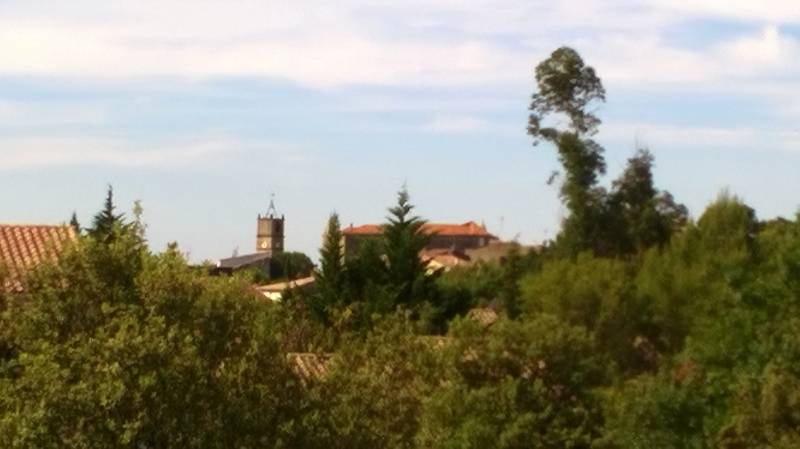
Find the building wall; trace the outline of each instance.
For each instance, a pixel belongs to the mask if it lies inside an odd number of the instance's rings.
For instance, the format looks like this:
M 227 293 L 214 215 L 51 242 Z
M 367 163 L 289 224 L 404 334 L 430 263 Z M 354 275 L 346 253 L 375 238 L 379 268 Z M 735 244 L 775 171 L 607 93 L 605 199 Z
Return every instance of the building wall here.
M 488 244 L 488 238 L 484 236 L 477 236 L 465 235 L 461 236 L 439 235 L 433 235 L 426 249 L 451 249 L 464 252 L 467 249 L 479 248 Z
M 271 254 L 277 254 L 283 252 L 284 248 L 284 239 L 285 221 L 283 217 L 279 218 L 271 216 L 263 217 L 259 215 L 257 225 L 257 233 L 256 252 L 268 252 Z
M 483 247 L 487 245 L 492 241 L 489 237 L 483 236 L 461 235 L 433 235 L 429 243 L 425 249 L 429 250 L 436 249 L 449 249 L 459 252 L 463 252 L 469 249 L 474 249 Z M 350 257 L 357 254 L 363 242 L 369 239 L 378 239 L 381 235 L 363 234 L 345 234 L 343 237 L 343 245 L 345 256 Z

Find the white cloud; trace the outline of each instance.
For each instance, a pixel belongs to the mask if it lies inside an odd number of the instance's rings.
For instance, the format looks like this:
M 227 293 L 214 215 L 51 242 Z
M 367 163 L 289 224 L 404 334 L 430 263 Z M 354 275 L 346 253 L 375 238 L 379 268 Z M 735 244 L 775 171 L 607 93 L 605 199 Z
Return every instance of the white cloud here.
M 165 168 L 188 165 L 218 160 L 233 152 L 240 151 L 244 145 L 240 142 L 223 139 L 212 139 L 151 146 L 143 144 L 135 144 L 119 139 L 63 137 L 24 137 L 0 140 L 0 171 L 41 168 L 55 166 L 96 165 L 128 167 L 152 167 Z
M 674 148 L 687 149 L 710 150 L 789 151 L 800 152 L 800 129 L 780 128 L 728 127 L 696 127 L 654 123 L 617 123 L 604 125 L 599 134 L 599 139 L 605 142 L 632 142 L 635 138 L 639 143 L 659 151 L 668 151 Z
M 800 23 L 800 4 L 794 0 L 763 0 L 759 1 L 745 0 L 657 0 L 652 3 L 660 8 L 677 12 L 684 15 L 731 18 L 750 21 L 756 21 L 778 23 Z
M 766 25 L 755 33 L 740 36 L 730 40 L 718 42 L 705 48 L 680 48 L 666 44 L 658 34 L 648 34 L 633 40 L 630 36 L 620 35 L 608 36 L 586 44 L 586 59 L 593 62 L 605 81 L 615 86 L 659 87 L 678 87 L 689 90 L 741 92 L 746 89 L 757 90 L 771 89 L 771 84 L 774 79 L 800 76 L 800 66 L 795 61 L 800 58 L 800 46 L 795 38 L 785 35 L 775 25 Z
M 409 0 L 405 2 L 343 0 L 336 2 L 309 0 L 294 3 L 250 0 L 214 1 L 144 0 L 122 4 L 88 0 L 42 5 L 37 2 L 11 0 L 0 7 L 0 74 L 116 79 L 171 77 L 186 79 L 247 76 L 286 79 L 310 87 L 326 88 L 348 85 L 439 86 L 530 83 L 532 66 L 553 48 L 564 43 L 576 46 L 610 85 L 656 84 L 704 87 L 776 75 L 797 76 L 800 70 L 792 61 L 800 57 L 796 42 L 781 32 L 780 24 L 800 22 L 800 7 L 793 1 L 752 2 L 748 0 L 659 0 L 643 1 L 628 0 L 552 2 L 511 0 Z M 762 27 L 763 31 L 700 47 L 673 44 L 664 38 L 667 27 L 694 18 L 729 17 Z
M 746 36 L 720 46 L 719 51 L 721 58 L 740 70 L 744 69 L 748 72 L 763 70 L 771 70 L 789 62 L 789 59 L 798 55 L 796 45 L 794 40 L 781 35 L 779 30 L 774 24 L 763 28 L 760 34 L 756 36 Z

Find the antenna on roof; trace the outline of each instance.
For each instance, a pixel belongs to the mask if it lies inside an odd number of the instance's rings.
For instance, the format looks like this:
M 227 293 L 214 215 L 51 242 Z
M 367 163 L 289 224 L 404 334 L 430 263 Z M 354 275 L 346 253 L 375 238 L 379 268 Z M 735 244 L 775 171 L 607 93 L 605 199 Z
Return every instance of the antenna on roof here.
M 266 214 L 266 216 L 272 218 L 277 217 L 277 212 L 276 208 L 274 204 L 274 200 L 275 194 L 271 192 L 270 197 L 270 201 Z

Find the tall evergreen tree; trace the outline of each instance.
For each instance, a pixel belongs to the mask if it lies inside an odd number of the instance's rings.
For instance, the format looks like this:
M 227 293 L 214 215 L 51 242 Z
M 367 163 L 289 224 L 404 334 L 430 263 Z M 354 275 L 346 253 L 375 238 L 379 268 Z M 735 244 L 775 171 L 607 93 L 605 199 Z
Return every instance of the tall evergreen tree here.
M 77 218 L 76 212 L 73 211 L 69 224 L 77 235 L 81 233 L 81 227 Z
M 384 240 L 388 282 L 395 290 L 397 295 L 396 299 L 398 304 L 408 304 L 421 300 L 427 286 L 426 277 L 426 264 L 420 259 L 420 253 L 426 246 L 430 240 L 430 236 L 422 229 L 426 221 L 419 217 L 412 214 L 414 207 L 409 201 L 409 195 L 407 190 L 404 186 L 398 193 L 397 205 L 389 209 L 388 223 L 383 226 L 383 234 Z
M 107 195 L 105 200 L 103 209 L 94 216 L 92 226 L 89 230 L 89 235 L 99 240 L 106 241 L 113 239 L 115 229 L 124 225 L 124 214 L 118 214 L 114 212 L 116 208 L 113 201 L 113 189 L 111 185 L 108 185 Z
M 342 296 L 344 285 L 344 257 L 342 245 L 342 235 L 340 221 L 338 216 L 335 212 L 330 215 L 324 237 L 322 247 L 320 250 L 320 268 L 316 274 L 318 289 L 326 304 L 338 302 Z
M 624 223 L 625 235 L 617 235 L 621 252 L 642 251 L 652 246 L 666 243 L 674 231 L 686 224 L 688 212 L 685 206 L 675 203 L 670 192 L 660 192 L 654 185 L 652 171 L 654 157 L 649 151 L 641 149 L 629 160 L 627 166 L 619 178 L 613 182 L 613 190 L 609 200 L 611 212 L 619 215 Z

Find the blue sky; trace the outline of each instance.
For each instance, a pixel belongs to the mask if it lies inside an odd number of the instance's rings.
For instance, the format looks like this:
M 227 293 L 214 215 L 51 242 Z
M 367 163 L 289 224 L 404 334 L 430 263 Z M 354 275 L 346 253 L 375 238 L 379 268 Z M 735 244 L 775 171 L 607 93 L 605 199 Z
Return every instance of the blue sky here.
M 725 187 L 744 198 L 762 218 L 793 215 L 800 203 L 800 6 L 796 1 L 694 0 L 540 2 L 504 0 L 316 1 L 280 2 L 265 1 L 141 0 L 135 2 L 3 0 L 0 11 L 0 222 L 49 223 L 66 221 L 74 209 L 85 225 L 102 203 L 107 182 L 113 184 L 119 206 L 128 211 L 136 198 L 143 202 L 150 241 L 156 251 L 175 240 L 194 260 L 213 259 L 254 250 L 255 216 L 266 209 L 271 192 L 287 221 L 287 247 L 315 256 L 327 215 L 335 209 L 345 224 L 381 221 L 405 181 L 421 215 L 433 221 L 482 221 L 500 236 L 533 243 L 554 235 L 565 212 L 546 177 L 558 166 L 552 147 L 532 147 L 525 130 L 533 67 L 559 45 L 573 45 L 604 80 L 609 100 L 597 110 L 603 120 L 598 139 L 605 147 L 610 179 L 617 175 L 639 142 L 655 153 L 657 184 L 688 206 L 695 217 Z

